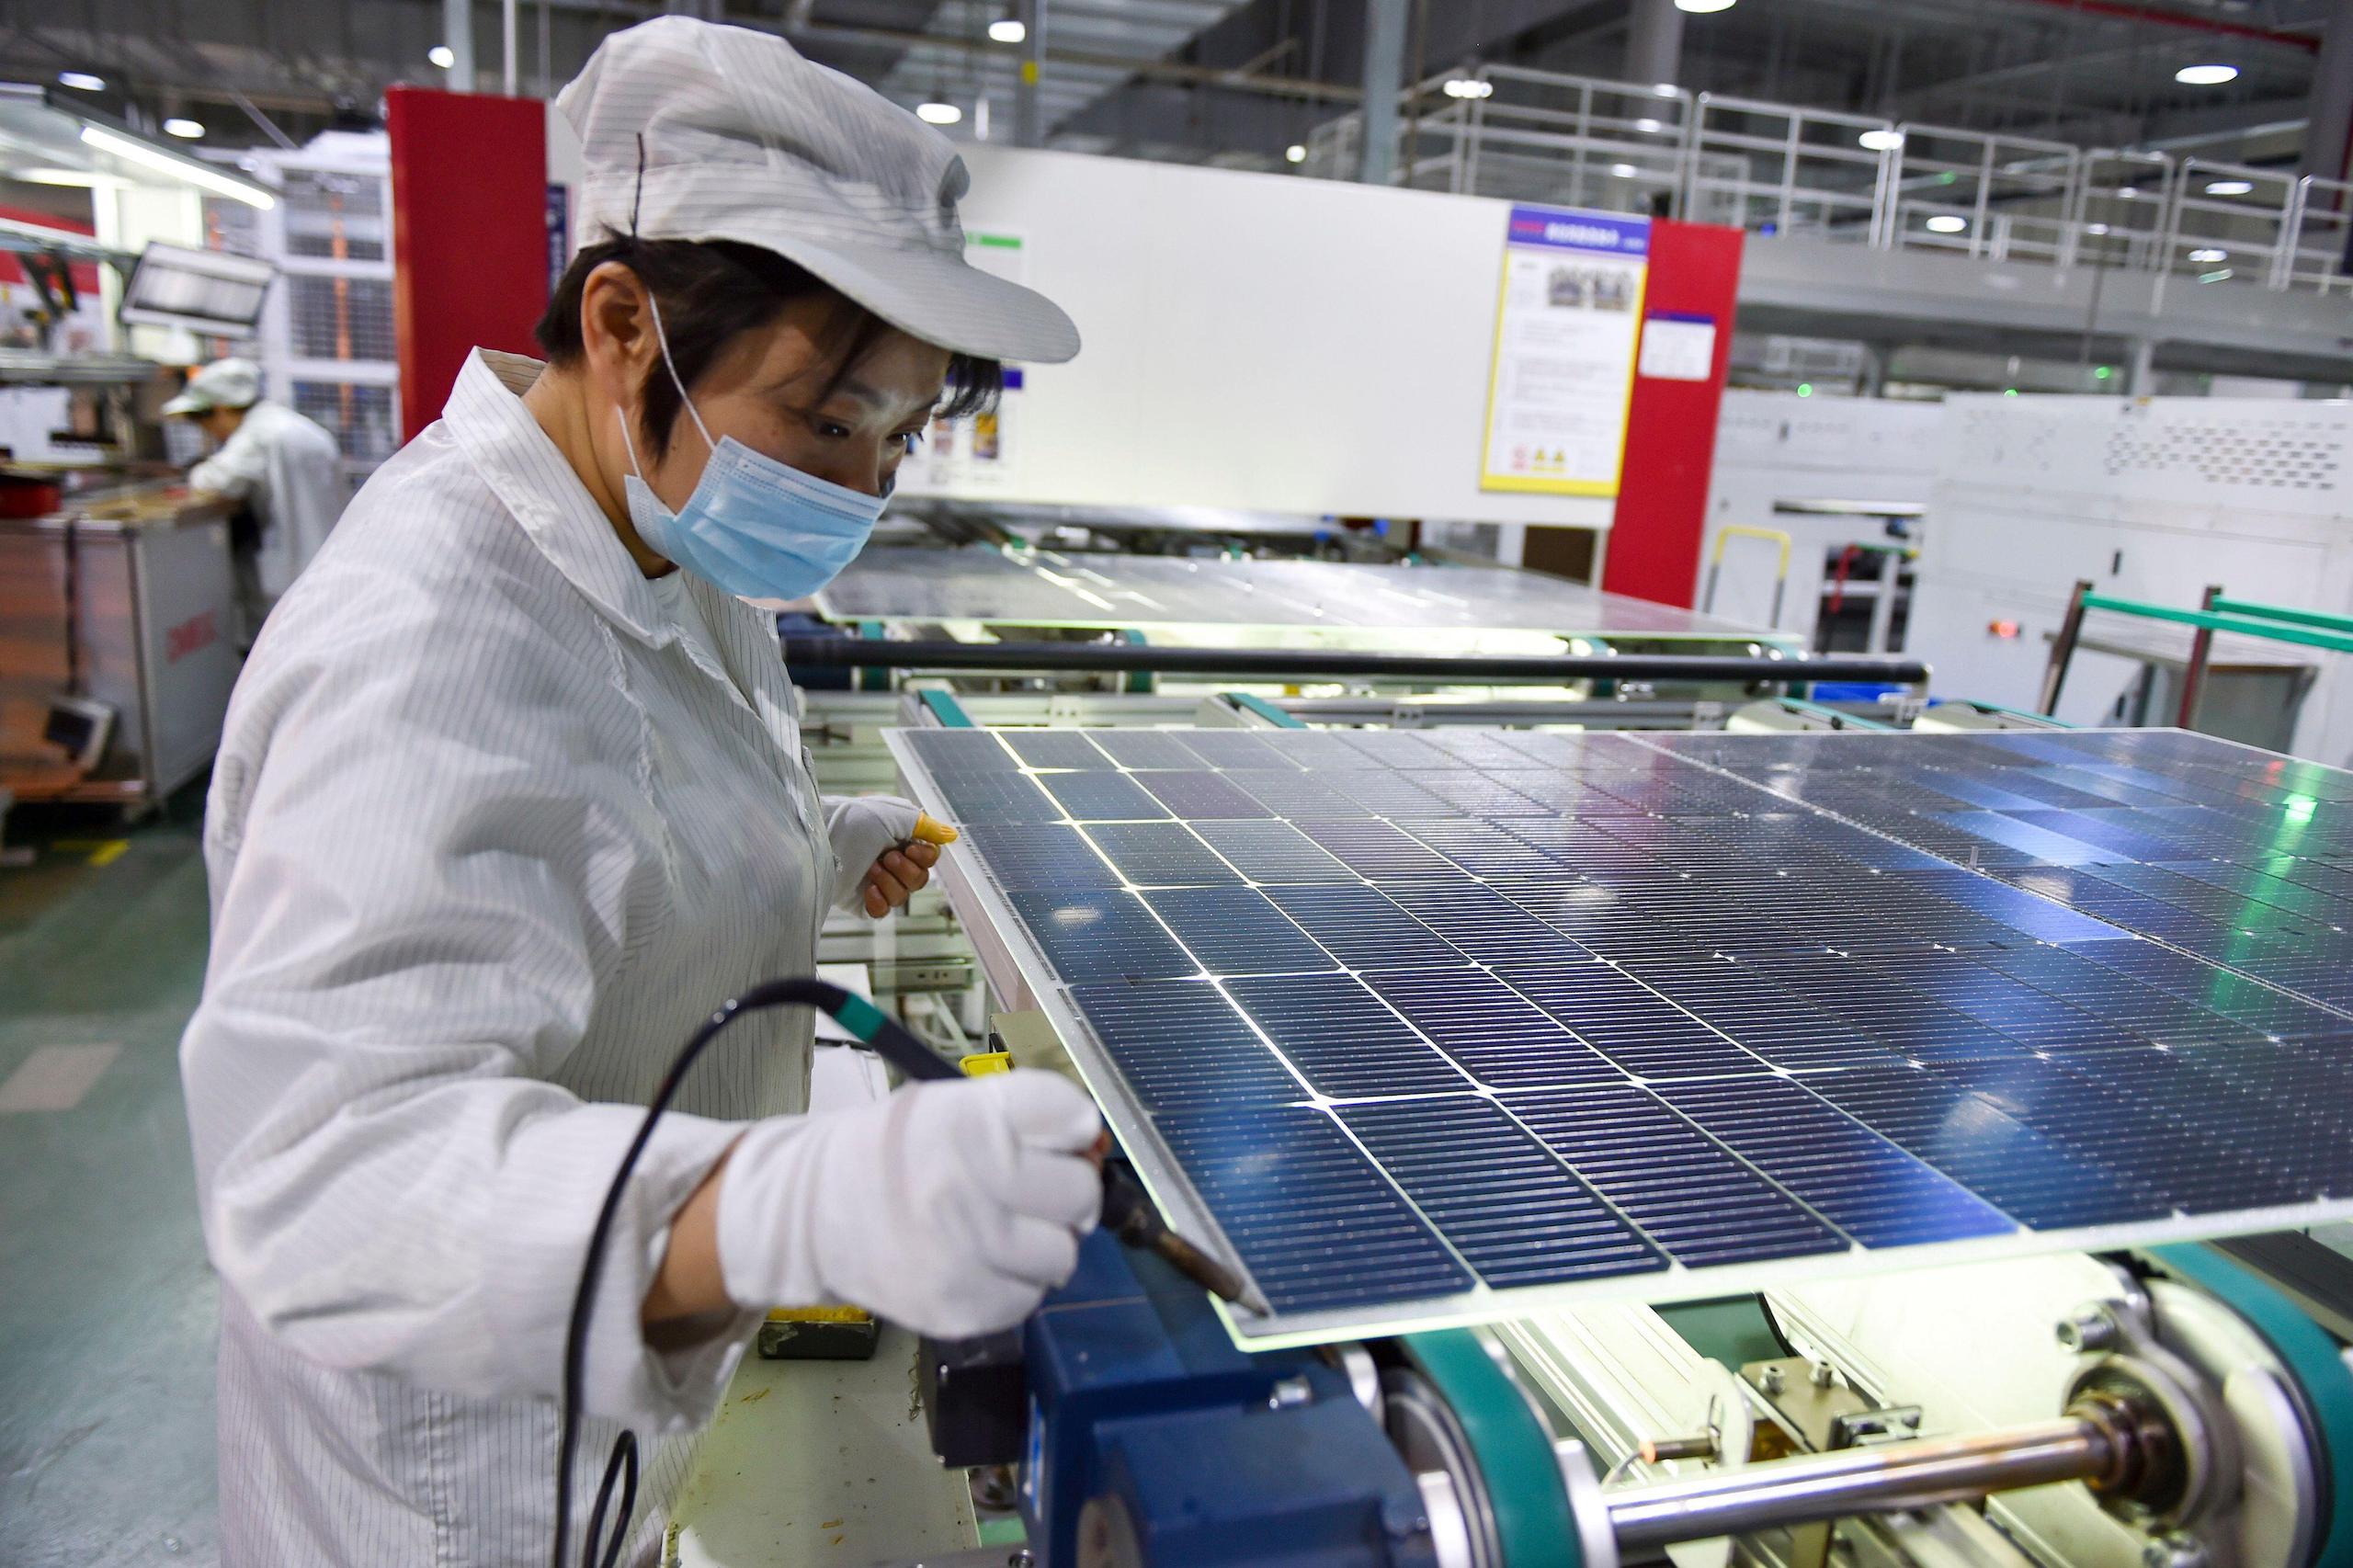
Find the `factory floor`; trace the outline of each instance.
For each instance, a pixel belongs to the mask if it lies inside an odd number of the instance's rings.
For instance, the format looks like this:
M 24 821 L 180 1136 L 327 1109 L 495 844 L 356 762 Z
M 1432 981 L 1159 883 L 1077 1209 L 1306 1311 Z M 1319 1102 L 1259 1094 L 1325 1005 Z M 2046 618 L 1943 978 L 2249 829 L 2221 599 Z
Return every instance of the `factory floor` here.
M 199 991 L 208 932 L 199 786 L 184 790 L 161 815 L 128 829 L 106 816 L 63 817 L 20 807 L 8 816 L 7 863 L 0 863 L 0 1563 L 21 1568 L 217 1562 L 213 1371 L 218 1296 L 199 1233 L 175 1048 Z

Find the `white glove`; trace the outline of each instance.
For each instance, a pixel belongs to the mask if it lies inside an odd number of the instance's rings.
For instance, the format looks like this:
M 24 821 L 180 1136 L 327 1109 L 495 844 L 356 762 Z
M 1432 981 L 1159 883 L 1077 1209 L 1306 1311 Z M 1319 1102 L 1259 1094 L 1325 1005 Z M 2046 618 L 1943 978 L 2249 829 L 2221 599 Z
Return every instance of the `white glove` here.
M 717 1242 L 729 1298 L 746 1310 L 814 1302 L 847 1302 L 934 1337 L 965 1337 L 1010 1327 L 1032 1313 L 1047 1290 L 1067 1280 L 1075 1265 L 1079 1238 L 1097 1223 L 1101 1189 L 1099 1170 L 1086 1155 L 1102 1129 L 1099 1115 L 1086 1092 L 1054 1074 L 1018 1070 L 972 1080 L 909 1085 L 881 1102 L 834 1115 L 772 1119 L 756 1124 L 734 1146 L 722 1178 Z
M 842 908 L 855 907 L 866 875 L 881 855 L 908 842 L 915 834 L 920 813 L 918 806 L 904 799 L 883 796 L 859 796 L 835 799 L 828 809 L 828 835 L 838 862 L 834 903 Z

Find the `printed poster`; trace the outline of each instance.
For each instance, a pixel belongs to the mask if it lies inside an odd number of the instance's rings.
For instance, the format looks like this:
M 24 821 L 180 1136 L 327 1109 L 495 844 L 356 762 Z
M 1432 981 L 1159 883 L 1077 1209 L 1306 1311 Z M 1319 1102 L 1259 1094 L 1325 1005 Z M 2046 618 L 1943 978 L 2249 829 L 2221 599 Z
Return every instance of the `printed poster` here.
M 1481 489 L 1604 497 L 1617 494 L 1646 276 L 1649 220 L 1573 210 L 1515 205 L 1507 222 L 1481 475 Z
M 933 420 L 916 451 L 902 464 L 899 488 L 902 493 L 961 498 L 985 496 L 1010 491 L 1017 472 L 1014 458 L 1024 376 L 1019 367 L 1006 367 L 1005 390 L 996 409 L 961 421 Z M 965 261 L 977 269 L 1016 283 L 1025 283 L 1029 248 L 1023 236 L 1011 233 L 968 230 L 965 238 Z

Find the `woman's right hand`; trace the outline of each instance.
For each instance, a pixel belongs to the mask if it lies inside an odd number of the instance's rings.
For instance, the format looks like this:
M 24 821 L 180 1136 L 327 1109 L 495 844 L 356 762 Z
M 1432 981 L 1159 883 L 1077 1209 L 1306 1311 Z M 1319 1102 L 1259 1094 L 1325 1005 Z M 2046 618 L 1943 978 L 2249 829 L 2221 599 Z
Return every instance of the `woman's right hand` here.
M 733 1146 L 721 1180 L 716 1233 L 727 1296 L 745 1309 L 829 1302 L 849 1303 L 934 1337 L 966 1337 L 1013 1326 L 1033 1312 L 1046 1291 L 1067 1280 L 1075 1265 L 1078 1241 L 1097 1224 L 1102 1189 L 1091 1152 L 1101 1131 L 1100 1115 L 1083 1089 L 1051 1073 L 1017 1071 L 963 1081 L 910 1085 L 875 1105 L 815 1117 L 779 1118 L 756 1124 Z

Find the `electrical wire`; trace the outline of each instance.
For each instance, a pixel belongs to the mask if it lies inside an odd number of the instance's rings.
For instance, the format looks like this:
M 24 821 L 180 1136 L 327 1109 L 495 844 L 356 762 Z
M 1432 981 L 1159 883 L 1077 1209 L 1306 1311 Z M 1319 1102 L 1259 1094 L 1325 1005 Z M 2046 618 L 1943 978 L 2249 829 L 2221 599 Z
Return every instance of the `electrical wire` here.
M 722 1004 L 686 1041 L 660 1083 L 607 1191 L 586 1247 L 569 1317 L 563 1369 L 551 1568 L 567 1568 L 573 1469 L 578 1449 L 588 1329 L 593 1314 L 595 1293 L 621 1198 L 657 1124 L 699 1055 L 722 1029 L 745 1014 L 801 1004 L 839 1017 L 855 998 L 841 988 L 822 981 L 803 978 L 764 983 Z M 639 1446 L 634 1432 L 625 1429 L 615 1441 L 595 1499 L 579 1561 L 584 1568 L 615 1568 L 628 1537 L 639 1484 Z M 609 1541 L 605 1540 L 606 1519 L 617 1483 L 621 1490 Z

